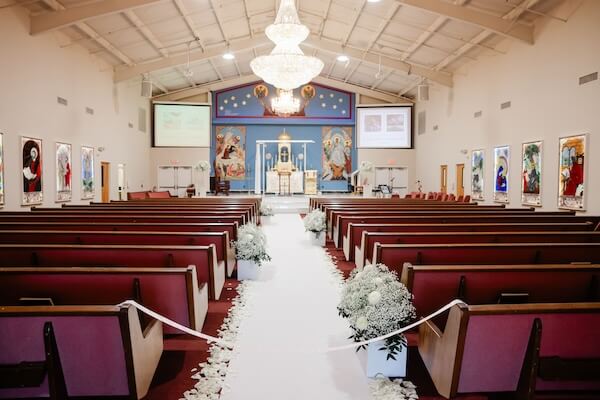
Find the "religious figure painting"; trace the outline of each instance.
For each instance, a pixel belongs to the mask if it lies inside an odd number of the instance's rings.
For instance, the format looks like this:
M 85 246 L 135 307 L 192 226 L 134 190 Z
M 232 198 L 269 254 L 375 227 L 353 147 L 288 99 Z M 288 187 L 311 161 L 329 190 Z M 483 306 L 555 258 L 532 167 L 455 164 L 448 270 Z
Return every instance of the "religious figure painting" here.
M 585 172 L 587 152 L 587 134 L 574 136 L 565 137 L 559 138 L 559 179 L 558 206 L 559 208 L 576 210 L 580 211 L 585 210 Z
M 484 150 L 472 150 L 471 173 L 471 180 L 472 186 L 471 191 L 473 200 L 484 200 Z
M 42 163 L 42 140 L 28 137 L 21 137 L 22 159 L 22 174 L 23 178 L 22 197 L 22 205 L 41 204 L 43 200 Z
M 543 145 L 542 141 L 537 141 L 533 142 L 523 143 L 522 148 L 522 174 L 521 195 L 522 205 L 541 206 L 542 170 L 542 157 Z
M 220 126 L 216 128 L 216 134 L 215 175 L 224 180 L 244 180 L 246 175 L 245 154 L 246 126 Z
M 352 127 L 322 127 L 322 134 L 323 151 L 322 158 L 322 180 L 326 181 L 345 180 L 349 177 L 352 171 Z
M 94 148 L 90 147 L 82 146 L 81 149 L 81 199 L 93 199 L 95 194 L 94 169 Z
M 495 202 L 508 203 L 509 201 L 508 193 L 509 189 L 509 175 L 510 149 L 508 145 L 494 148 L 494 194 L 493 199 Z
M 0 132 L 0 206 L 1 208 L 4 204 L 4 170 L 3 139 L 3 134 L 4 133 Z
M 72 186 L 71 182 L 72 172 L 72 157 L 71 144 L 56 142 L 56 202 L 63 202 L 70 201 L 72 197 Z

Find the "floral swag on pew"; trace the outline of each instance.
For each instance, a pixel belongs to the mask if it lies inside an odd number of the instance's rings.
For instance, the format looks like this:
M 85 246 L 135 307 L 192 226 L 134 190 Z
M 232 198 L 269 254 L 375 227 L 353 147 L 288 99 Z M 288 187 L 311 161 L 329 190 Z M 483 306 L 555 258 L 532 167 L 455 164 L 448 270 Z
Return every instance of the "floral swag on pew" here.
M 248 223 L 239 228 L 238 233 L 238 240 L 233 242 L 237 259 L 251 261 L 255 263 L 259 266 L 262 265 L 262 262 L 270 261 L 271 257 L 266 253 L 266 237 L 262 231 L 254 224 Z
M 262 203 L 261 201 L 260 211 L 260 215 L 263 216 L 273 216 L 274 214 L 272 207 L 268 204 L 263 201 Z
M 364 266 L 362 270 L 354 269 L 343 288 L 338 311 L 341 316 L 348 319 L 353 333 L 351 337 L 356 343 L 382 336 L 408 325 L 416 319 L 416 312 L 412 302 L 412 295 L 403 284 L 399 282 L 396 272 L 390 271 L 386 265 L 382 264 Z M 407 345 L 405 335 L 395 335 L 385 340 L 385 346 L 379 350 L 387 351 L 387 359 L 395 360 L 396 355 Z M 357 350 L 365 347 L 361 346 Z
M 317 209 L 315 209 L 305 216 L 303 221 L 306 232 L 307 231 L 313 232 L 317 237 L 322 232 L 326 230 L 326 217 L 324 212 Z

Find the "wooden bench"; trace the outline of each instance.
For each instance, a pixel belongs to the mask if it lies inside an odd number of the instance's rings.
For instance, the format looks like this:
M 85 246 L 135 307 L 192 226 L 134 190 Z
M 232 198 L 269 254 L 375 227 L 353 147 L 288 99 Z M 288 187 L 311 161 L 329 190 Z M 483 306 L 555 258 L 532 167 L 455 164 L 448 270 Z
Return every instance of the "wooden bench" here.
M 546 215 L 534 213 L 529 213 L 524 215 L 495 213 L 489 215 L 473 213 L 471 214 L 464 213 L 461 215 L 409 215 L 387 216 L 339 216 L 333 232 L 336 247 L 341 247 L 343 243 L 343 237 L 348 236 L 348 227 L 349 223 L 360 224 L 366 223 L 371 224 L 443 224 L 468 223 L 577 223 L 592 222 L 596 225 L 598 217 L 587 217 L 571 215 Z
M 124 232 L 135 231 L 166 232 L 191 232 L 195 233 L 212 232 L 226 232 L 232 240 L 237 240 L 237 230 L 238 226 L 237 222 L 203 223 L 136 223 L 86 222 L 32 222 L 28 221 L 22 222 L 4 222 L 0 220 L 0 230 L 76 230 L 99 231 L 120 231 Z
M 492 232 L 484 231 L 482 232 L 406 232 L 400 233 L 382 232 L 363 232 L 363 239 L 366 252 L 364 255 L 365 264 L 370 264 L 374 253 L 375 244 L 440 244 L 463 243 L 595 243 L 600 242 L 600 232 L 532 232 L 517 232 L 513 231 L 499 232 L 500 231 Z
M 519 392 L 514 398 L 533 399 L 534 391 L 585 390 L 600 390 L 600 340 L 600 303 L 552 303 L 548 304 L 488 305 L 457 305 L 451 308 L 444 332 L 431 322 L 420 325 L 418 350 L 436 388 L 443 397 L 450 398 L 462 393 Z
M 195 266 L 199 288 L 204 282 L 208 284 L 209 299 L 218 300 L 224 285 L 225 277 L 225 268 L 224 263 L 218 263 L 215 246 L 173 246 L 125 245 L 83 245 L 19 244 L 0 244 L 0 266 L 7 267 L 62 267 L 66 266 L 87 267 L 140 267 L 144 268 L 153 267 L 180 267 Z
M 127 245 L 202 246 L 214 245 L 216 250 L 217 262 L 225 264 L 227 276 L 231 276 L 236 264 L 235 251 L 232 246 L 227 232 L 161 232 L 143 231 L 129 232 L 117 231 L 57 230 L 0 230 L 0 243 L 7 244 L 62 244 L 85 245 L 100 245 L 104 244 Z
M 154 320 L 142 331 L 136 308 L 131 307 L 99 306 L 19 306 L 0 308 L 0 383 L 0 398 L 8 399 L 21 398 L 49 398 L 56 399 L 79 398 L 105 398 L 134 400 L 143 398 L 147 393 L 163 350 L 163 339 L 162 324 Z
M 413 303 L 419 317 L 428 315 L 455 299 L 461 299 L 470 305 L 487 304 L 495 304 L 501 302 L 539 303 L 556 302 L 587 302 L 600 301 L 600 265 L 558 264 L 548 265 L 530 264 L 528 265 L 406 265 L 402 272 L 401 281 L 414 296 Z
M 372 259 L 372 244 L 367 247 L 365 237 L 365 232 L 372 233 L 392 233 L 397 232 L 401 233 L 416 232 L 465 232 L 506 231 L 525 232 L 536 231 L 540 232 L 591 231 L 594 226 L 592 222 L 585 222 L 581 223 L 474 223 L 452 224 L 356 224 L 350 223 L 348 226 L 347 234 L 344 238 L 343 248 L 348 262 L 354 257 L 356 265 L 360 267 L 364 266 L 366 258 Z
M 490 265 L 543 264 L 600 263 L 600 243 L 476 243 L 468 244 L 376 244 L 373 263 L 383 263 L 396 272 L 401 276 L 403 265 L 407 263 L 414 265 L 440 265 L 469 264 Z
M 115 305 L 130 299 L 135 301 L 187 327 L 200 331 L 204 323 L 208 309 L 208 286 L 204 283 L 199 286 L 195 268 L 191 266 L 184 268 L 126 268 L 112 267 L 108 268 L 90 267 L 85 268 L 71 267 L 9 268 L 5 267 L 0 268 L 0 304 L 4 306 L 13 306 L 24 305 L 37 299 L 51 299 L 54 305 Z M 164 333 L 181 333 L 177 330 L 165 325 Z

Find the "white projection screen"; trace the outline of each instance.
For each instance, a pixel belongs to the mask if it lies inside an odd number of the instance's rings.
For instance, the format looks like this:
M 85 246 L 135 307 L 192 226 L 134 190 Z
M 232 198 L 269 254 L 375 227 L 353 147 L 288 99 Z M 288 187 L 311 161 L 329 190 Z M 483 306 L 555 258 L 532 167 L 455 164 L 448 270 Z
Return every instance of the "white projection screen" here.
M 211 125 L 211 110 L 210 105 L 206 104 L 176 103 L 153 103 L 153 129 L 154 139 L 153 143 L 154 147 L 210 147 Z
M 389 106 L 365 107 L 357 107 L 357 120 L 356 125 L 358 142 L 357 143 L 357 148 L 391 148 L 412 149 L 412 106 L 408 105 L 391 105 Z

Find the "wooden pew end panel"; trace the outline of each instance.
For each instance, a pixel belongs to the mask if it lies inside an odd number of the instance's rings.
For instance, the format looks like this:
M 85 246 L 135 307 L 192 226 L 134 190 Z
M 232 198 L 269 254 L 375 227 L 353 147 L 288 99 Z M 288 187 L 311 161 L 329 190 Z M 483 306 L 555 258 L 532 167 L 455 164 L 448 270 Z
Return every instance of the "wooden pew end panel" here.
M 429 321 L 419 326 L 419 341 L 418 350 L 425 365 L 439 394 L 447 398 L 455 395 L 458 385 L 458 378 L 459 374 L 454 372 L 460 370 L 460 365 L 465 338 L 464 334 L 466 330 L 465 327 L 468 322 L 467 305 L 458 304 L 450 309 L 447 323 L 443 333 L 433 322 Z

